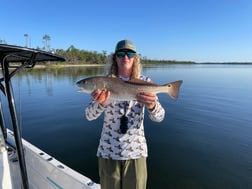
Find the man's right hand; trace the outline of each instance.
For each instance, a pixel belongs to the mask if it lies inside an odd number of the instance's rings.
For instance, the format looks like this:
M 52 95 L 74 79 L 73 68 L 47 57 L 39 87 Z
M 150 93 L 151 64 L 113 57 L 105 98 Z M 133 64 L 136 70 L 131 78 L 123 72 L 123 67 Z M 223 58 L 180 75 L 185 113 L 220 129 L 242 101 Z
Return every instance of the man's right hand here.
M 108 103 L 110 95 L 110 91 L 97 89 L 95 90 L 91 93 L 92 98 L 96 101 L 100 103 L 103 107 L 106 107 Z

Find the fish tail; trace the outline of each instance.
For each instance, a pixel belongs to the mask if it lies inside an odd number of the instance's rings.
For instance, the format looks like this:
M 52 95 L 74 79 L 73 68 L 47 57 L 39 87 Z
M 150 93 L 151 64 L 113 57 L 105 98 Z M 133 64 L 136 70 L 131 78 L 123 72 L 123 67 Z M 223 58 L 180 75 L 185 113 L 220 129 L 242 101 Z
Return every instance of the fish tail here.
M 175 81 L 170 83 L 164 84 L 168 87 L 168 91 L 167 92 L 169 96 L 175 100 L 177 99 L 179 93 L 179 89 L 183 81 L 181 80 L 177 80 L 179 81 Z

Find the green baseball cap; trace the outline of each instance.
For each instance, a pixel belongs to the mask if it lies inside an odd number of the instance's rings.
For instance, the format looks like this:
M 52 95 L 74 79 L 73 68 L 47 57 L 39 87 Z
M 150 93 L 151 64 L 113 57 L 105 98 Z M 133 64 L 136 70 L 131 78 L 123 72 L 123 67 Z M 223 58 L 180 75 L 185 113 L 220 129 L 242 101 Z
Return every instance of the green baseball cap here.
M 123 49 L 128 49 L 134 52 L 136 52 L 136 48 L 134 44 L 132 44 L 134 43 L 128 40 L 122 40 L 118 42 L 115 49 L 115 52 Z

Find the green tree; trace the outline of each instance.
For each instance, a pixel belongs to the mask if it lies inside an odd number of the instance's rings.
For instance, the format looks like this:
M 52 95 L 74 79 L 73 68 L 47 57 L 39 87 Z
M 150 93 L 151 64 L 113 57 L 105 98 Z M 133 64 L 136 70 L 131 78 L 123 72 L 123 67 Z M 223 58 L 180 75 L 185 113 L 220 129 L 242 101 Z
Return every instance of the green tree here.
M 50 43 L 51 37 L 49 35 L 45 34 L 43 37 L 44 46 L 43 49 L 47 51 L 50 51 Z
M 0 39 L 0 44 L 7 44 L 7 43 L 4 39 Z
M 25 47 L 28 47 L 28 36 L 30 36 L 26 33 L 25 35 L 24 33 L 25 41 Z

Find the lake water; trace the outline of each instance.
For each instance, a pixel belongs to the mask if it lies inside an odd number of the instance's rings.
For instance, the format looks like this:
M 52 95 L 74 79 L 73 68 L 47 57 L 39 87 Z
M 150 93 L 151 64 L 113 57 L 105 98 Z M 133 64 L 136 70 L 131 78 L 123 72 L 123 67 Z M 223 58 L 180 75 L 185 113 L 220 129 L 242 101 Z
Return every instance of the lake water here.
M 174 101 L 164 94 L 158 95 L 160 100 L 166 111 L 166 116 L 164 121 L 160 123 L 153 123 L 146 116 L 145 123 L 145 131 L 149 148 L 148 167 L 148 189 L 155 189 L 159 188 L 172 189 L 252 189 L 252 69 L 252 65 L 204 65 L 173 65 L 144 67 L 143 74 L 152 78 L 153 82 L 160 84 L 176 80 L 184 80 L 178 100 Z M 91 75 L 103 75 L 103 67 L 93 68 L 82 68 L 51 69 L 47 70 L 37 69 L 20 73 L 13 78 L 13 84 L 16 100 L 18 114 L 24 138 L 71 167 L 95 181 L 99 183 L 96 153 L 101 130 L 102 118 L 91 122 L 87 121 L 84 116 L 84 109 L 91 99 L 89 95 L 77 92 L 78 89 L 74 82 Z M 6 122 L 9 126 L 10 122 L 7 118 Z

